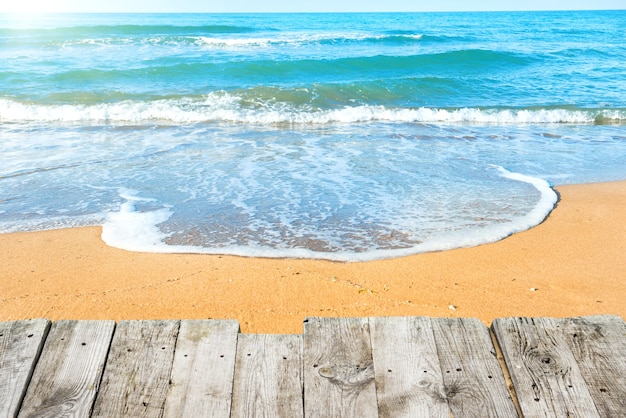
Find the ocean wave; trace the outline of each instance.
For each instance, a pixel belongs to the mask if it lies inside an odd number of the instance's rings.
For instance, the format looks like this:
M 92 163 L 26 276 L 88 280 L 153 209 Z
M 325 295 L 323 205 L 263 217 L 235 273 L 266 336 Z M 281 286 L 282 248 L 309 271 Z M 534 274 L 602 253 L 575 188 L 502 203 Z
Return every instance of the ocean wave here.
M 165 124 L 217 122 L 263 124 L 314 124 L 378 122 L 438 123 L 518 124 L 626 124 L 626 109 L 579 109 L 561 108 L 493 109 L 469 108 L 432 108 L 428 107 L 408 108 L 367 105 L 346 106 L 330 109 L 320 109 L 305 105 L 294 105 L 289 103 L 268 101 L 260 103 L 226 93 L 212 93 L 202 98 L 179 98 L 148 101 L 132 101 L 87 105 L 48 105 L 20 102 L 9 99 L 0 99 L 0 122 L 8 123 L 31 122 L 62 123 Z
M 105 81 L 118 84 L 134 80 L 140 85 L 147 79 L 167 85 L 173 77 L 186 84 L 191 80 L 215 80 L 237 84 L 279 85 L 289 81 L 298 81 L 322 78 L 326 82 L 344 82 L 348 80 L 394 80 L 424 76 L 440 76 L 458 80 L 458 75 L 472 74 L 476 71 L 494 71 L 515 66 L 525 66 L 531 59 L 520 54 L 485 50 L 458 50 L 448 52 L 399 55 L 351 56 L 331 58 L 305 56 L 294 59 L 285 59 L 280 57 L 260 56 L 247 60 L 180 60 L 178 56 L 168 57 L 157 57 L 150 60 L 131 63 L 127 66 L 86 68 L 80 67 L 61 68 L 45 76 L 42 80 L 54 83 L 68 79 L 79 83 L 86 80 Z M 244 40 L 218 40 L 220 44 L 248 46 L 254 44 L 258 46 L 269 45 L 272 41 L 262 38 L 251 38 Z
M 226 65 L 223 69 L 235 72 L 259 71 L 265 74 L 279 74 L 284 76 L 294 73 L 306 73 L 312 76 L 322 74 L 326 75 L 339 74 L 344 79 L 348 77 L 361 77 L 365 74 L 378 74 L 390 77 L 404 75 L 404 76 L 436 72 L 440 69 L 445 69 L 445 73 L 449 74 L 458 71 L 462 73 L 470 73 L 478 70 L 497 69 L 505 67 L 509 69 L 513 66 L 524 66 L 532 62 L 533 58 L 518 53 L 476 49 L 460 49 L 460 50 L 441 52 L 421 52 L 417 54 L 396 55 L 386 54 L 378 54 L 370 56 L 360 56 L 342 57 L 331 59 L 315 59 L 311 58 L 291 60 L 260 59 L 244 63 L 238 62 L 231 63 L 230 68 Z
M 330 45 L 334 44 L 357 43 L 390 43 L 402 45 L 419 41 L 425 36 L 422 34 L 387 34 L 373 35 L 365 33 L 360 33 L 330 32 L 318 34 L 299 33 L 294 33 L 278 34 L 274 36 L 236 38 L 214 37 L 204 36 L 193 38 L 195 44 L 212 49 L 223 49 L 258 47 L 281 46 L 306 46 L 312 44 Z
M 368 43 L 401 46 L 412 44 L 421 40 L 436 41 L 437 37 L 420 34 L 412 34 L 392 35 L 388 34 L 374 35 L 363 33 L 356 33 L 332 32 L 317 34 L 312 34 L 295 32 L 270 34 L 266 32 L 259 32 L 260 36 L 252 36 L 248 35 L 244 37 L 230 36 L 230 32 L 209 31 L 205 32 L 192 31 L 187 33 L 158 34 L 146 32 L 145 36 L 131 36 L 125 33 L 114 36 L 110 35 L 99 37 L 97 33 L 78 38 L 51 42 L 62 47 L 97 46 L 99 47 L 121 45 L 161 45 L 186 47 L 195 46 L 206 49 L 229 50 L 277 47 L 304 47 L 317 44 L 323 45 Z
M 134 45 L 181 46 L 197 44 L 199 38 L 210 36 L 249 36 L 255 32 L 272 33 L 275 29 L 228 25 L 209 25 L 187 26 L 165 25 L 94 25 L 90 26 L 58 27 L 52 28 L 0 28 L 0 38 L 11 39 L 13 44 L 17 43 L 22 46 L 41 47 L 45 48 L 56 47 L 64 48 L 83 47 L 132 46 Z
M 296 31 L 281 31 L 276 29 L 226 25 L 185 26 L 165 25 L 101 25 L 39 29 L 27 29 L 23 28 L 13 29 L 0 28 L 0 37 L 19 39 L 22 45 L 30 44 L 34 45 L 67 47 L 86 46 L 142 45 L 198 46 L 210 49 L 232 49 L 281 46 L 304 47 L 308 45 L 322 45 L 367 43 L 397 46 L 409 45 L 416 42 L 424 42 L 435 43 L 448 41 L 445 37 L 407 31 L 393 31 L 386 33 L 372 34 L 371 32 L 329 31 L 316 33 Z

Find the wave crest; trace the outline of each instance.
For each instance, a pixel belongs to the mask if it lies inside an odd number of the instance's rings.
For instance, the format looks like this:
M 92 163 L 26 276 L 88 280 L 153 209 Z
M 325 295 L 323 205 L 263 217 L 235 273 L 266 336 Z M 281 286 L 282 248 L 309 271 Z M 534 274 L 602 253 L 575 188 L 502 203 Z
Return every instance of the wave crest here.
M 226 122 L 230 123 L 275 124 L 318 124 L 372 122 L 441 123 L 512 124 L 626 124 L 626 109 L 578 109 L 556 108 L 503 109 L 457 108 L 406 108 L 365 105 L 348 106 L 332 109 L 322 109 L 276 101 L 260 103 L 226 93 L 212 93 L 202 98 L 185 98 L 163 99 L 144 102 L 127 100 L 122 102 L 90 105 L 54 105 L 33 104 L 0 98 L 0 122 L 93 123 L 129 124 Z

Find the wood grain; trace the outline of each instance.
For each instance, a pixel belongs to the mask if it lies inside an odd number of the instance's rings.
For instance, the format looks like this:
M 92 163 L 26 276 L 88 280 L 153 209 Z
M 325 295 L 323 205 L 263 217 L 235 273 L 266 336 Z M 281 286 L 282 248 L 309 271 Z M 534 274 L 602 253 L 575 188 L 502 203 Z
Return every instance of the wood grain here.
M 184 417 L 188 416 L 241 417 L 451 417 L 517 417 L 489 331 L 478 319 L 410 317 L 381 318 L 307 318 L 303 335 L 241 335 L 236 320 L 122 321 L 116 327 L 113 321 L 63 321 L 33 320 L 0 322 L 0 417 L 55 417 L 59 416 L 96 417 Z M 626 323 L 618 316 L 601 315 L 581 318 L 505 318 L 495 320 L 492 326 L 522 413 L 528 417 L 626 417 Z
M 507 318 L 494 320 L 493 328 L 507 365 L 522 412 L 526 416 L 565 416 L 590 418 L 599 416 L 575 358 L 560 330 L 559 321 L 551 318 Z
M 303 417 L 302 380 L 302 335 L 259 335 L 241 334 L 239 337 L 233 391 L 232 417 L 270 417 L 293 418 Z
M 368 318 L 306 318 L 304 326 L 304 404 L 306 417 L 350 417 L 365 418 L 378 416 L 374 371 L 370 339 Z
M 388 317 L 383 318 L 369 318 L 372 348 L 378 404 L 379 418 L 403 417 L 435 417 L 448 418 L 450 414 L 446 399 L 444 384 L 430 319 L 426 317 Z
M 106 418 L 121 417 L 161 417 L 163 413 L 173 360 L 176 341 L 179 329 L 179 321 L 122 321 L 118 323 L 102 380 L 101 388 L 94 407 L 93 416 Z
M 561 330 L 574 356 L 600 415 L 604 417 L 626 417 L 626 325 L 622 318 L 615 316 L 604 315 L 600 316 L 561 319 Z
M 507 389 L 503 374 L 488 329 L 477 319 L 451 318 L 438 318 L 432 320 L 434 334 L 444 382 L 447 401 L 454 416 L 473 417 L 518 417 L 517 412 Z
M 64 416 L 89 417 L 98 388 L 115 325 L 115 321 L 58 321 L 53 323 L 44 346 L 41 357 L 36 367 L 20 412 L 20 417 L 51 417 Z
M 230 416 L 235 357 L 239 325 L 236 320 L 186 320 L 181 323 L 175 351 L 169 389 L 164 409 L 164 417 L 198 417 L 209 416 L 217 418 Z
M 20 321 L 0 322 L 0 417 L 16 417 L 24 397 L 34 369 L 50 327 L 50 321 L 46 319 L 34 319 Z

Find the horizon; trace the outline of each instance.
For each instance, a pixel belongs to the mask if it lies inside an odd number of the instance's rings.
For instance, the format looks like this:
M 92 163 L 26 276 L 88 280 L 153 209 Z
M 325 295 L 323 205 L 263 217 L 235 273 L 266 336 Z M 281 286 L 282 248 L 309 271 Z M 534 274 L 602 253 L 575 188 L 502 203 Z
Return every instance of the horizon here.
M 103 13 L 164 14 L 179 13 L 183 14 L 202 13 L 220 14 L 275 13 L 375 13 L 452 12 L 514 12 L 537 11 L 583 11 L 624 10 L 626 7 L 621 0 L 599 0 L 592 2 L 585 0 L 527 0 L 523 5 L 506 3 L 494 0 L 478 0 L 470 3 L 458 0 L 442 0 L 435 5 L 430 5 L 408 0 L 389 0 L 383 4 L 373 0 L 345 0 L 341 3 L 334 0 L 320 0 L 313 5 L 294 4 L 287 0 L 268 0 L 261 4 L 252 0 L 219 0 L 208 5 L 198 5 L 192 0 L 180 0 L 176 2 L 169 0 L 138 0 L 131 2 L 120 0 L 112 0 L 107 2 L 89 3 L 77 0 L 61 0 L 53 2 L 42 0 L 23 0 L 9 4 L 0 5 L 0 14 L 28 14 Z
M 422 11 L 271 11 L 241 12 L 219 11 L 211 12 L 204 11 L 196 12 L 192 11 L 174 12 L 157 11 L 153 12 L 147 11 L 115 11 L 111 12 L 105 11 L 76 11 L 46 12 L 6 12 L 0 11 L 0 16 L 10 16 L 31 15 L 35 16 L 58 15 L 177 15 L 253 15 L 278 15 L 283 14 L 287 15 L 291 14 L 295 15 L 316 14 L 398 14 L 407 13 L 411 14 L 428 13 L 436 14 L 453 13 L 466 14 L 483 13 L 544 13 L 567 12 L 613 12 L 626 11 L 626 9 L 545 9 L 537 10 L 521 9 L 519 10 L 454 10 L 446 11 L 442 10 Z
M 366 11 L 182 11 L 178 12 L 170 11 L 66 11 L 24 12 L 10 12 L 0 11 L 0 15 L 27 15 L 82 14 L 150 14 L 154 15 L 163 14 L 226 14 L 234 15 L 261 14 L 391 14 L 414 13 L 515 13 L 538 12 L 575 12 L 626 11 L 626 8 L 622 9 L 608 9 L 521 9 L 491 10 L 414 10 Z

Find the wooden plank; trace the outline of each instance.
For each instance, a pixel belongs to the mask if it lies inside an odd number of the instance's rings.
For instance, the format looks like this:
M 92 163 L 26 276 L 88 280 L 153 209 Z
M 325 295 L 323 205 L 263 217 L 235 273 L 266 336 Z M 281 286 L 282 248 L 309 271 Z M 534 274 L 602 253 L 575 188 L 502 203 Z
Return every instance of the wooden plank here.
M 355 417 L 362 418 L 378 416 L 373 363 L 368 322 L 367 318 L 307 318 L 304 325 L 304 408 L 306 417 Z
M 179 321 L 147 321 L 122 321 L 118 323 L 113 339 L 100 390 L 94 407 L 93 416 L 106 418 L 127 416 L 138 417 L 161 417 L 163 413 L 179 327 Z
M 36 367 L 26 394 L 19 416 L 89 416 L 98 388 L 115 325 L 115 321 L 57 321 L 52 324 L 39 361 Z
M 390 317 L 388 318 L 369 318 L 373 359 L 377 392 L 379 417 L 450 417 L 442 376 L 430 319 L 425 317 Z
M 241 334 L 238 341 L 236 365 L 233 388 L 232 417 L 277 417 L 292 418 L 303 417 L 302 382 L 302 335 L 249 335 Z
M 561 329 L 569 346 L 572 351 L 598 411 L 601 417 L 626 417 L 626 325 L 621 317 L 616 316 L 605 315 L 599 316 L 565 319 L 561 321 Z
M 454 416 L 473 417 L 517 417 L 518 415 L 507 388 L 503 373 L 488 329 L 477 319 L 440 318 L 432 319 L 433 331 L 443 376 L 446 396 L 451 410 Z
M 13 417 L 17 414 L 41 351 L 50 326 L 50 321 L 46 319 L 33 319 L 20 321 L 0 322 L 0 417 Z
M 209 416 L 217 418 L 230 416 L 233 381 L 239 323 L 235 320 L 186 320 L 181 322 L 174 357 L 169 390 L 164 410 L 164 417 L 198 417 Z
M 550 416 L 599 417 L 598 413 L 573 354 L 559 329 L 559 321 L 549 318 L 501 318 L 493 321 L 493 328 L 507 365 L 522 412 L 526 416 Z

